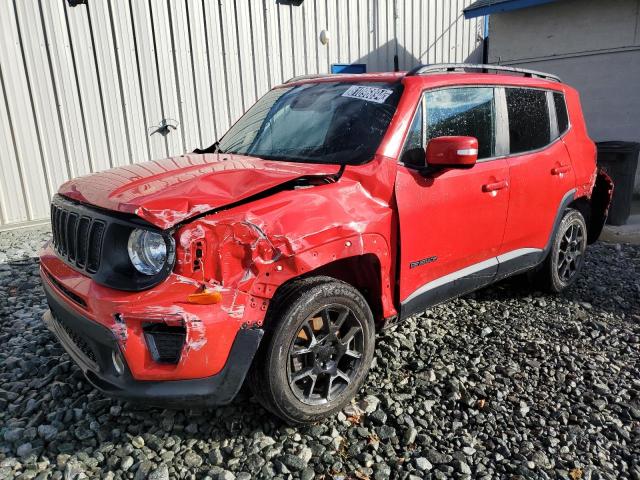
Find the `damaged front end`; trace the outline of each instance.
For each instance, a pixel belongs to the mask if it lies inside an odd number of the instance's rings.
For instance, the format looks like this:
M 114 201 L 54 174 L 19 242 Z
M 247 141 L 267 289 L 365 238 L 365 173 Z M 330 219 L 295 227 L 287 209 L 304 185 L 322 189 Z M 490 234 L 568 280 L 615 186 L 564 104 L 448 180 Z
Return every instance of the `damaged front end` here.
M 108 394 L 158 404 L 185 403 L 223 404 L 231 400 L 242 384 L 262 338 L 269 303 L 279 288 L 291 279 L 310 274 L 330 275 L 353 284 L 366 296 L 377 320 L 396 315 L 392 296 L 391 246 L 388 234 L 392 226 L 391 188 L 365 188 L 363 184 L 379 185 L 379 177 L 392 178 L 391 163 L 379 157 L 355 175 L 335 167 L 307 168 L 302 175 L 272 167 L 282 177 L 276 185 L 236 202 L 203 211 L 190 211 L 189 218 L 163 215 L 142 219 L 97 209 L 68 199 L 58 198 L 60 214 L 56 214 L 54 241 L 41 252 L 41 275 L 51 310 L 45 321 L 81 368 L 91 383 Z M 127 239 L 133 229 L 150 228 L 164 237 L 170 253 L 165 269 L 148 281 L 127 262 Z M 77 251 L 72 259 L 70 247 L 78 244 L 63 225 L 65 218 L 88 219 L 89 254 L 94 223 L 102 225 L 104 249 L 100 264 L 94 270 L 79 266 Z
M 235 337 L 226 357 L 224 367 L 216 374 L 205 377 L 179 380 L 139 380 L 134 372 L 137 365 L 131 361 L 139 352 L 137 325 L 141 325 L 145 337 L 154 336 L 151 346 L 164 342 L 164 354 L 167 354 L 167 341 L 159 336 L 171 332 L 185 332 L 185 326 L 180 318 L 175 317 L 175 325 L 171 326 L 171 319 L 163 315 L 151 324 L 157 328 L 149 329 L 148 317 L 141 319 L 129 318 L 128 328 L 134 330 L 127 338 L 113 336 L 104 325 L 90 320 L 67 305 L 49 285 L 45 284 L 45 291 L 51 309 L 44 315 L 44 321 L 73 359 L 80 367 L 91 384 L 108 395 L 143 402 L 148 405 L 167 406 L 184 406 L 187 401 L 192 406 L 198 405 L 209 406 L 226 404 L 233 400 L 240 388 L 262 337 L 262 330 L 241 330 Z M 154 357 L 154 361 L 168 360 L 164 367 L 170 368 L 175 358 Z M 173 354 L 179 354 L 175 344 L 172 348 Z M 175 339 L 170 339 L 169 344 L 175 343 Z M 198 348 L 192 344 L 189 348 Z

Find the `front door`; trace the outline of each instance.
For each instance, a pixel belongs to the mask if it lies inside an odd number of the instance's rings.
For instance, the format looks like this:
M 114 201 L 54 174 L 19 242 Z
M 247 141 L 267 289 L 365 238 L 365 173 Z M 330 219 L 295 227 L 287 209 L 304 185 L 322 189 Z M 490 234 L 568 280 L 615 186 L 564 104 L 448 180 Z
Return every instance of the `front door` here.
M 503 237 L 509 201 L 509 172 L 505 158 L 496 158 L 496 113 L 494 87 L 461 87 L 426 91 L 418 108 L 400 159 L 395 190 L 399 214 L 400 239 L 399 294 L 401 305 L 401 316 L 406 316 L 451 297 L 489 283 L 495 276 L 497 269 L 497 256 Z M 478 163 L 470 169 L 445 169 L 424 177 L 417 169 L 420 163 L 424 164 L 424 145 L 432 138 L 449 135 L 460 135 L 477 137 L 479 145 Z

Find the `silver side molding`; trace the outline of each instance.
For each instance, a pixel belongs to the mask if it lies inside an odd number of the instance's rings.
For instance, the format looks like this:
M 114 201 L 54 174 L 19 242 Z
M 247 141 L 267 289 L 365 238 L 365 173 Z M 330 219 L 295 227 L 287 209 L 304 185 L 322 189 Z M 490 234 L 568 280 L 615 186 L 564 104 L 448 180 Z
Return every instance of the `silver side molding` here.
M 465 277 L 508 261 L 522 256 L 534 253 L 540 253 L 544 250 L 537 248 L 521 248 L 506 253 L 469 266 L 431 281 L 420 287 L 408 296 L 402 303 L 406 303 L 423 294 L 431 290 Z

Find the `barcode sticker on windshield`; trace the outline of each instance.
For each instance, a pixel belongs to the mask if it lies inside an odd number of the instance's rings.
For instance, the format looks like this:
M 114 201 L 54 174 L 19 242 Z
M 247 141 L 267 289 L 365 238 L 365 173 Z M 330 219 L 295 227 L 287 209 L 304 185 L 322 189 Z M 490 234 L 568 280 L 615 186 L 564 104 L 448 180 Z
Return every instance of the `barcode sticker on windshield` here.
M 384 103 L 386 100 L 393 92 L 392 90 L 374 87 L 353 85 L 346 90 L 342 95 L 344 97 L 356 98 L 377 103 Z

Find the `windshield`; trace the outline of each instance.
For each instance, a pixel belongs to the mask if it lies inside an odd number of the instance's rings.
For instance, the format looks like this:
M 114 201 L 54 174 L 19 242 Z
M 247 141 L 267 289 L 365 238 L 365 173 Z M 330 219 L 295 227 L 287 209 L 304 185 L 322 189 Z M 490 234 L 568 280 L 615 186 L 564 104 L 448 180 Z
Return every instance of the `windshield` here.
M 401 91 L 401 84 L 370 82 L 359 84 L 336 82 L 324 82 L 272 89 L 248 110 L 220 141 L 218 148 L 220 152 L 247 155 L 268 159 L 319 163 L 356 164 L 364 163 L 372 158 L 382 139 L 395 112 Z

